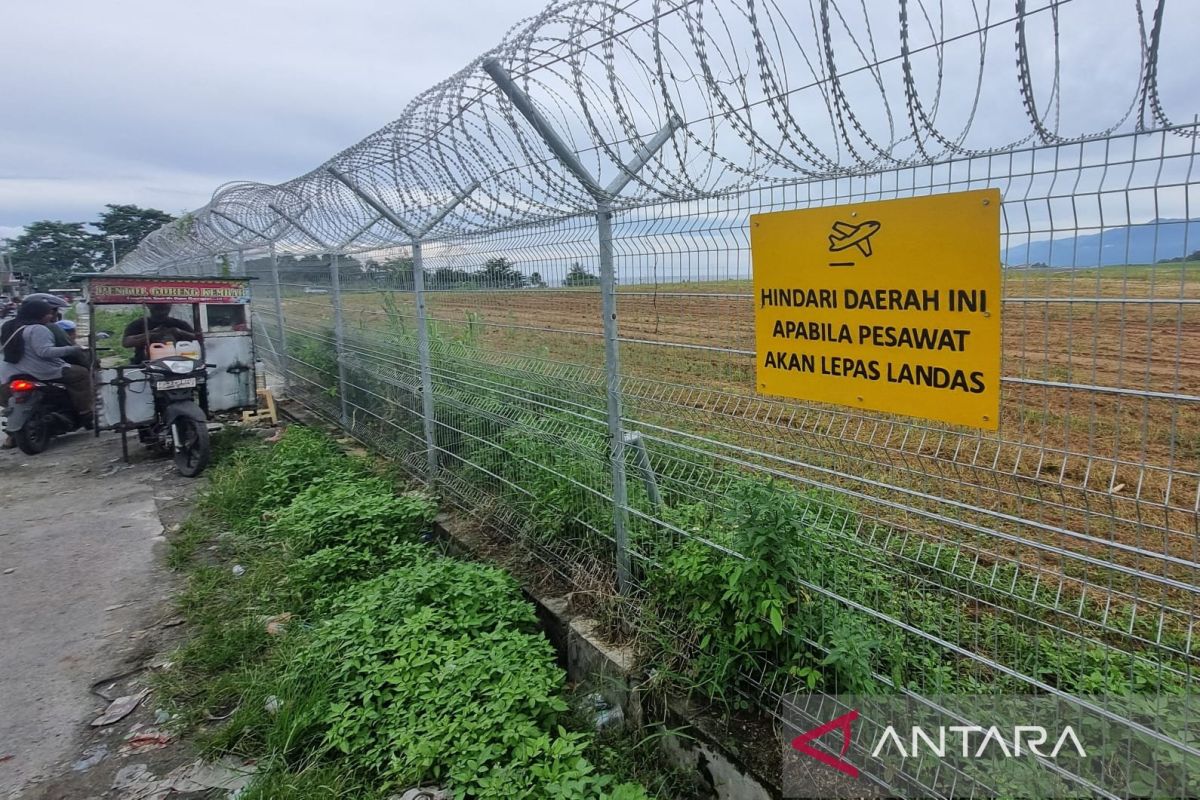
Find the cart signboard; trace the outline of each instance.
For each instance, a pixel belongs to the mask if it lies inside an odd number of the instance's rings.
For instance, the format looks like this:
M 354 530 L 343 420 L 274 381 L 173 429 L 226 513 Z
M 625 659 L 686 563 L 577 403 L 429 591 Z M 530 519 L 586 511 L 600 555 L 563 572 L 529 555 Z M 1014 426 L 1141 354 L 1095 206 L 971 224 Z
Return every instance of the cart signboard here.
M 88 302 L 95 304 L 187 304 L 192 303 L 215 304 L 246 304 L 250 302 L 249 282 L 243 279 L 209 278 L 163 278 L 100 276 L 88 278 L 85 285 Z

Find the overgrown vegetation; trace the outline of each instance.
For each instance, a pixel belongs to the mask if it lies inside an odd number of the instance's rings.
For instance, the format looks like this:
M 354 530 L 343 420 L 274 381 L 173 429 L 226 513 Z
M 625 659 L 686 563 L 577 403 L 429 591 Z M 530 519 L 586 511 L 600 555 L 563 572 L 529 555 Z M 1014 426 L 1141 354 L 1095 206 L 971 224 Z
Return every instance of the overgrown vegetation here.
M 657 460 L 665 505 L 654 514 L 672 527 L 670 532 L 651 523 L 648 499 L 635 477 L 630 479 L 630 505 L 647 516 L 632 515 L 629 535 L 640 567 L 642 629 L 651 635 L 651 663 L 683 689 L 739 705 L 757 694 L 748 676 L 781 689 L 873 693 L 901 687 L 931 694 L 943 692 L 983 693 L 1028 691 L 1028 685 L 854 607 L 868 607 L 922 631 L 944 631 L 949 640 L 970 639 L 974 651 L 1070 693 L 1127 694 L 1150 690 L 1178 692 L 1186 685 L 1187 665 L 1135 648 L 1120 651 L 1088 629 L 1050 631 L 1038 616 L 1046 613 L 1029 600 L 1037 591 L 1028 578 L 1014 576 L 991 591 L 954 576 L 949 547 L 923 571 L 915 555 L 909 574 L 899 575 L 856 539 L 856 513 L 830 496 L 802 493 L 782 483 L 770 484 L 731 472 L 709 477 L 709 499 L 699 501 L 681 490 L 697 470 L 663 450 Z M 610 508 L 580 487 L 603 486 L 602 435 L 549 414 L 509 428 L 497 437 L 499 447 L 480 445 L 463 462 L 480 465 L 490 487 L 501 492 L 504 505 L 528 520 L 532 543 L 570 539 L 591 558 L 604 561 L 613 544 L 598 533 L 610 525 Z
M 630 459 L 629 468 L 629 536 L 639 594 L 633 603 L 616 597 L 602 381 L 562 380 L 556 364 L 483 350 L 471 315 L 454 338 L 433 326 L 434 391 L 445 486 L 474 505 L 499 509 L 502 523 L 548 559 L 573 572 L 576 590 L 610 608 L 640 637 L 643 664 L 663 685 L 728 706 L 749 707 L 764 695 L 813 690 L 867 694 L 905 690 L 922 695 L 1036 693 L 1040 684 L 1075 695 L 1111 694 L 1138 702 L 1151 693 L 1174 696 L 1189 688 L 1193 647 L 1188 628 L 1146 613 L 1118 594 L 1090 598 L 1071 581 L 1055 582 L 1000 555 L 995 558 L 968 539 L 956 544 L 906 533 L 864 517 L 841 498 L 801 490 L 656 439 L 649 444 L 663 505 L 653 507 Z M 422 442 L 411 332 L 357 331 L 345 369 L 353 397 L 355 433 L 384 452 L 419 453 Z M 1157 713 L 1162 730 L 1184 730 L 1182 716 Z M 1114 753 L 1108 771 L 1120 776 L 1131 764 L 1123 755 Z M 400 365 L 374 357 L 373 352 L 394 354 Z M 652 418 L 629 408 L 631 417 Z
M 651 453 L 664 506 L 655 509 L 631 462 L 629 472 L 629 535 L 640 587 L 638 631 L 648 633 L 648 663 L 677 688 L 738 706 L 761 694 L 762 676 L 778 692 L 812 690 L 870 693 L 903 688 L 925 693 L 1029 692 L 1029 683 L 963 655 L 916 631 L 934 633 L 951 643 L 967 642 L 971 652 L 1066 692 L 1126 695 L 1145 691 L 1181 692 L 1188 682 L 1186 630 L 1152 629 L 1153 615 L 1138 615 L 1113 600 L 1093 608 L 1081 596 L 1069 613 L 1046 607 L 1037 579 L 1003 561 L 984 567 L 987 583 L 979 581 L 980 560 L 969 550 L 904 536 L 884 550 L 863 541 L 859 514 L 836 497 L 799 491 L 784 481 L 768 483 L 732 467 L 698 464 L 695 454 L 655 442 Z M 527 370 L 519 374 L 501 361 L 487 362 L 467 325 L 456 340 L 432 333 L 443 367 L 435 374 L 439 443 L 453 476 L 525 523 L 522 532 L 532 546 L 548 548 L 581 568 L 581 574 L 612 574 L 613 550 L 602 395 L 576 383 L 540 381 Z M 396 441 L 399 428 L 420 442 L 419 405 L 405 379 L 366 359 L 345 365 L 356 405 L 373 411 L 355 416 L 359 432 L 382 447 L 413 448 L 412 442 Z M 390 334 L 360 333 L 353 351 L 411 353 L 412 333 L 395 328 Z M 1113 622 L 1130 613 L 1125 633 Z M 1178 650 L 1180 658 L 1163 657 L 1165 648 Z M 1058 609 L 1072 604 L 1057 596 Z
M 697 476 L 691 464 L 662 449 L 656 460 L 665 503 L 653 516 L 671 525 L 670 532 L 652 524 L 646 495 L 631 478 L 630 505 L 647 516 L 631 515 L 629 534 L 642 591 L 636 602 L 643 666 L 667 689 L 701 697 L 729 710 L 750 709 L 768 691 L 777 696 L 809 691 L 862 695 L 909 691 L 928 697 L 946 694 L 1019 696 L 1037 691 L 1011 672 L 994 669 L 918 632 L 933 632 L 950 644 L 968 643 L 973 653 L 1074 696 L 1108 696 L 1178 741 L 1191 741 L 1186 705 L 1163 700 L 1184 694 L 1190 681 L 1187 660 L 1165 658 L 1159 650 L 1101 634 L 1076 620 L 1054 617 L 1032 601 L 1039 589 L 1027 576 L 994 571 L 995 589 L 956 576 L 955 549 L 943 546 L 933 558 L 923 555 L 916 540 L 902 552 L 909 558 L 907 574 L 880 560 L 857 538 L 858 514 L 833 498 L 728 472 L 710 477 L 703 501 L 680 490 Z M 581 426 L 544 414 L 507 428 L 497 438 L 501 449 L 478 443 L 459 472 L 501 494 L 503 507 L 530 521 L 525 535 L 533 545 L 573 543 L 575 563 L 603 563 L 613 544 L 597 533 L 607 529 L 610 509 L 582 486 L 604 486 L 603 462 L 587 452 L 604 452 L 600 433 L 571 434 Z M 1092 754 L 1115 785 L 1153 786 L 1165 778 L 1153 766 L 1155 759 L 1184 757 L 1148 741 L 1138 742 L 1134 759 L 1125 745 L 1100 748 Z M 1164 794 L 1189 794 L 1194 786 L 1171 783 Z M 1013 795 L 1031 784 L 1017 782 L 1007 788 Z
M 459 798 L 603 798 L 631 800 L 648 796 L 642 787 L 597 770 L 588 755 L 601 752 L 591 731 L 570 730 L 563 674 L 513 578 L 492 567 L 450 559 L 422 540 L 436 507 L 421 493 L 396 493 L 393 482 L 310 430 L 294 427 L 274 446 L 255 444 L 230 450 L 212 472 L 211 487 L 173 544 L 172 563 L 190 572 L 181 605 L 195 633 L 160 680 L 187 725 L 201 728 L 207 749 L 257 757 L 261 771 L 247 798 L 382 797 L 410 786 L 433 783 L 450 786 Z

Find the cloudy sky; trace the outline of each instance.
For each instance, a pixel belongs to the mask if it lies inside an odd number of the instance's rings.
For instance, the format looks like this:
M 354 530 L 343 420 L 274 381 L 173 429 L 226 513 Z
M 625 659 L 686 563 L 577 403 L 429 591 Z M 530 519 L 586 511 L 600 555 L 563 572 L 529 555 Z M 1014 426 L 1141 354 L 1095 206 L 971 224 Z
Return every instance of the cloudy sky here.
M 24 224 L 39 219 L 92 221 L 106 203 L 133 203 L 177 213 L 203 205 L 218 186 L 237 179 L 276 183 L 305 172 L 397 117 L 409 100 L 498 42 L 513 24 L 541 10 L 547 0 L 341 0 L 210 0 L 200 5 L 144 0 L 5 0 L 0 12 L 0 237 L 16 235 Z M 1065 135 L 1101 130 L 1127 112 L 1137 88 L 1140 52 L 1134 0 L 1077 0 L 1061 7 L 1062 131 Z M 945 65 L 921 45 L 931 36 L 914 27 L 919 82 L 945 73 L 945 95 L 933 94 L 948 132 L 975 114 L 970 147 L 987 147 L 1022 138 L 1029 130 L 1013 69 L 1011 25 L 993 32 L 979 102 L 974 102 L 980 48 L 973 37 L 958 39 L 947 49 Z M 1164 100 L 1172 118 L 1187 121 L 1200 107 L 1192 50 L 1200 32 L 1197 0 L 1173 0 L 1169 5 L 1160 71 Z M 846 2 L 848 17 L 834 33 L 847 93 L 869 128 L 886 122 L 870 73 L 853 70 L 857 43 L 845 41 L 845 30 L 863 31 L 855 2 Z M 751 39 L 734 15 L 708 21 L 713 52 L 740 53 L 745 65 L 713 64 L 730 83 L 743 74 L 754 78 Z M 1053 86 L 1052 15 L 1035 13 L 1026 31 L 1039 95 Z M 816 137 L 836 149 L 835 130 L 816 91 L 792 97 L 793 111 Z M 891 55 L 898 42 L 894 0 L 868 2 L 881 55 Z M 793 25 L 801 38 L 815 35 L 803 1 L 768 4 L 779 26 Z M 945 4 L 944 37 L 973 29 L 980 6 L 963 1 Z M 726 158 L 746 156 L 720 119 L 711 124 Z M 802 55 L 784 53 L 792 86 L 812 80 Z M 898 63 L 892 60 L 884 77 L 890 98 L 904 97 Z M 692 54 L 682 53 L 672 69 L 684 78 L 696 70 Z M 759 130 L 775 130 L 767 106 L 757 106 Z M 992 3 L 994 22 L 1011 15 L 1007 5 Z M 673 33 L 681 43 L 690 37 L 681 29 Z M 634 36 L 630 47 L 650 46 Z M 1146 213 L 1181 214 L 1174 208 Z M 698 80 L 680 84 L 697 91 Z
M 40 219 L 91 221 L 106 203 L 133 203 L 177 213 L 206 203 L 215 187 L 232 180 L 280 181 L 302 173 L 397 117 L 409 99 L 499 41 L 511 24 L 542 9 L 545 0 L 436 0 L 339 0 L 208 0 L 201 4 L 141 0 L 24 2 L 9 0 L 0 4 L 0 196 L 0 238 L 15 235 L 25 223 Z

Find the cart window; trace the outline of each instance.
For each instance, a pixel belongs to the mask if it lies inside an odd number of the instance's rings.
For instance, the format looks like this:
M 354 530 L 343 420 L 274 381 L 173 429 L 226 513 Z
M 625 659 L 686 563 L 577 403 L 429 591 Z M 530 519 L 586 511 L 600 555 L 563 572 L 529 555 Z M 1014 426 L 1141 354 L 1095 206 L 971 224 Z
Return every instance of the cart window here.
M 228 305 L 206 305 L 206 312 L 209 331 L 230 331 L 246 329 L 246 305 L 235 304 Z

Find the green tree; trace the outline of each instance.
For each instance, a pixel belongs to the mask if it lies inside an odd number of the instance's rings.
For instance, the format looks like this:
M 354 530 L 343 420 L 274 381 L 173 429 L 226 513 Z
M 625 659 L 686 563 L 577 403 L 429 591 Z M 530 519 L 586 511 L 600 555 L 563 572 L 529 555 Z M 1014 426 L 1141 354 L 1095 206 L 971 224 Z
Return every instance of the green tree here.
M 107 211 L 101 213 L 98 222 L 93 225 L 99 232 L 99 237 L 107 247 L 106 237 L 114 235 L 127 237 L 116 242 L 117 258 L 122 258 L 136 247 L 147 235 L 163 225 L 172 222 L 175 218 L 161 210 L 130 205 L 106 204 Z
M 106 236 L 114 235 L 127 237 L 116 241 L 118 259 L 128 254 L 152 231 L 175 218 L 159 210 L 130 205 L 108 204 L 95 223 L 89 223 L 43 220 L 28 224 L 21 235 L 5 241 L 12 249 L 12 258 L 15 271 L 29 274 L 31 283 L 38 288 L 45 289 L 64 283 L 71 274 L 105 269 L 110 264 L 111 252 Z M 98 234 L 87 229 L 94 228 Z
M 520 288 L 526 284 L 526 277 L 516 269 L 514 263 L 505 257 L 495 257 L 486 261 L 483 270 L 475 275 L 478 282 L 489 288 Z
M 278 258 L 278 266 L 282 283 L 309 284 L 321 286 L 330 284 L 330 256 L 322 254 L 298 256 L 282 256 Z
M 536 271 L 531 274 L 529 280 L 530 285 L 535 288 L 546 288 L 547 284 L 540 274 L 541 273 Z
M 600 281 L 598 276 L 588 272 L 577 262 L 573 263 L 564 280 L 564 286 L 592 286 L 599 285 Z
M 414 270 L 412 257 L 397 257 L 378 263 L 372 262 L 368 270 L 371 274 L 372 278 L 386 281 L 395 288 L 404 289 L 412 289 Z
M 472 281 L 473 275 L 466 270 L 449 267 L 439 267 L 433 272 L 430 284 L 433 288 L 443 289 L 452 288 L 468 284 Z
M 44 220 L 29 224 L 21 235 L 5 241 L 11 248 L 11 257 L 14 271 L 30 274 L 30 284 L 39 289 L 54 288 L 64 283 L 72 273 L 93 271 L 102 253 L 103 240 L 86 230 L 84 223 L 72 223 Z

